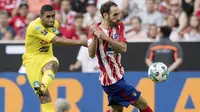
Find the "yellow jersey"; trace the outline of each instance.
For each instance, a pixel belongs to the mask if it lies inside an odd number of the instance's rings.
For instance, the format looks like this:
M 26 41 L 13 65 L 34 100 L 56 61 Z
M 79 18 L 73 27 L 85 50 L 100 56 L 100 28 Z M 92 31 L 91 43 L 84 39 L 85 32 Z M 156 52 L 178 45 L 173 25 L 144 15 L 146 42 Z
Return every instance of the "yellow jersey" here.
M 40 59 L 38 60 L 45 59 L 50 57 L 54 57 L 52 49 L 52 43 L 50 43 L 54 36 L 55 38 L 56 34 L 59 25 L 57 21 L 55 21 L 54 26 L 50 28 L 46 28 L 43 26 L 40 18 L 37 18 L 29 24 L 26 31 L 25 48 L 26 49 L 25 52 L 22 57 L 23 63 L 24 66 L 29 60 L 37 59 L 35 60 Z

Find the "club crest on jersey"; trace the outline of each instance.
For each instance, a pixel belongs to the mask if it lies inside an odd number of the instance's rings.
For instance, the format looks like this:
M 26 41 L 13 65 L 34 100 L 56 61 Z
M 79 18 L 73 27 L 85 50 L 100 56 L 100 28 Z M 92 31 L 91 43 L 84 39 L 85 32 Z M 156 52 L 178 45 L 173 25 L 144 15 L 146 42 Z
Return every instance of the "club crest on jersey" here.
M 114 34 L 114 39 L 118 39 L 119 38 L 119 34 Z
M 39 30 L 41 27 L 40 26 L 36 26 L 36 30 Z

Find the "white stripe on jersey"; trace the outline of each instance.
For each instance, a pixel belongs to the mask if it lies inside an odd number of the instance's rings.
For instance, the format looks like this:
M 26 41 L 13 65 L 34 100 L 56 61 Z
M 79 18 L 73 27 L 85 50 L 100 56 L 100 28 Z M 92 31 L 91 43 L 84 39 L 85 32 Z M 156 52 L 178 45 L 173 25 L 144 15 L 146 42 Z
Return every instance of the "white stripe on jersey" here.
M 100 80 L 102 84 L 102 85 L 106 85 L 104 84 L 103 83 L 105 75 L 108 75 L 108 77 L 111 73 L 112 75 L 112 72 L 108 63 L 106 59 L 106 53 L 105 55 L 104 50 L 103 41 L 101 40 L 99 40 L 99 50 L 101 55 L 100 55 L 104 66 L 106 71 L 106 74 L 105 73 L 101 74 L 101 79 Z M 109 77 L 111 80 L 111 81 L 116 79 L 112 79 Z M 106 84 L 107 86 L 108 82 L 106 82 Z M 108 81 L 107 79 L 106 81 Z

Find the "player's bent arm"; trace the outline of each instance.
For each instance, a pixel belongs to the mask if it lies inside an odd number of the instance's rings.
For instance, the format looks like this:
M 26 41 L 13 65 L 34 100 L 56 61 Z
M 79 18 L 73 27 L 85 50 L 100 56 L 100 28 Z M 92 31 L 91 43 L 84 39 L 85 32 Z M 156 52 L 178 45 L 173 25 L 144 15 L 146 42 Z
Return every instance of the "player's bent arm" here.
M 87 41 L 77 40 L 73 40 L 62 38 L 56 36 L 52 38 L 54 39 L 51 40 L 51 43 L 59 45 L 78 45 L 87 46 Z
M 115 51 L 115 52 L 122 53 L 126 52 L 127 50 L 127 43 L 125 42 L 120 42 L 116 40 L 114 40 L 109 37 L 105 38 L 105 39 L 112 47 Z
M 90 44 L 89 43 L 88 48 L 89 56 L 92 58 L 94 58 L 97 51 L 97 38 L 94 38 Z
M 182 58 L 177 58 L 175 62 L 170 66 L 169 66 L 168 70 L 170 71 L 168 72 L 174 71 L 176 69 L 182 64 L 183 60 Z
M 148 67 L 149 67 L 154 63 L 149 59 L 145 59 L 145 62 Z

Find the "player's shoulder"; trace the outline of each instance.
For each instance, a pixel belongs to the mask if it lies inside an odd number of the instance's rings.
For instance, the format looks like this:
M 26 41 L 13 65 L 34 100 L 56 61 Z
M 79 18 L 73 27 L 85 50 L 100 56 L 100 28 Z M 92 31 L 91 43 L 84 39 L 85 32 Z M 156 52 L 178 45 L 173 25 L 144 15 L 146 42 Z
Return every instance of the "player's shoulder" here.
M 36 30 L 42 27 L 42 25 L 40 21 L 41 21 L 40 18 L 38 18 L 30 22 L 29 26 L 28 24 L 28 29 L 30 30 L 34 30 L 35 29 Z

